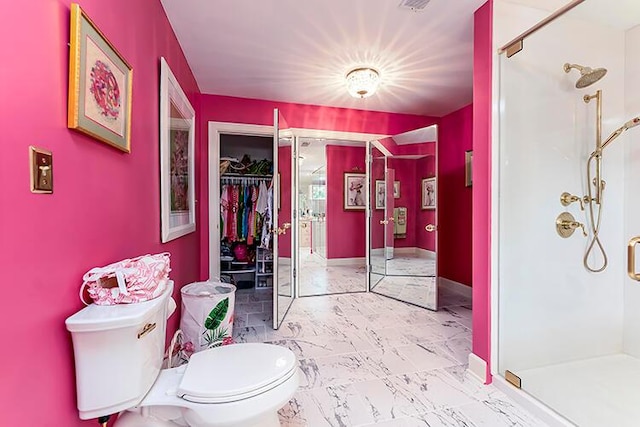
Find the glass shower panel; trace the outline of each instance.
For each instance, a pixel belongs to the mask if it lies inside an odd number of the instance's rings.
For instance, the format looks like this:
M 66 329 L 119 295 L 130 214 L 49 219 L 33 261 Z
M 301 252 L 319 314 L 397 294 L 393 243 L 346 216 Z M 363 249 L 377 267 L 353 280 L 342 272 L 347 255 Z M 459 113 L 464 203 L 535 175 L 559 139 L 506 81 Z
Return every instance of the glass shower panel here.
M 630 395 L 638 396 L 639 389 L 622 379 L 640 366 L 623 353 L 623 279 L 625 270 L 624 201 L 624 152 L 621 146 L 610 145 L 602 154 L 602 174 L 606 183 L 601 204 L 588 200 L 587 160 L 596 148 L 597 99 L 586 102 L 584 97 L 595 96 L 600 90 L 603 108 L 603 138 L 625 121 L 625 29 L 604 24 L 597 11 L 606 5 L 604 1 L 595 0 L 582 4 L 527 38 L 523 50 L 510 58 L 499 56 L 499 117 L 498 258 L 498 370 L 500 374 L 579 426 L 629 425 L 629 419 L 640 419 L 630 415 L 636 405 L 627 404 Z M 584 267 L 585 251 L 594 238 L 597 214 L 601 208 L 602 216 L 598 234 L 608 256 L 608 265 L 602 272 L 594 273 Z M 564 63 L 578 64 L 593 68 L 606 67 L 609 71 L 605 77 L 584 89 L 575 86 L 582 73 L 576 70 L 565 71 Z M 493 22 L 521 15 L 527 7 L 501 1 Z M 603 265 L 604 257 L 596 250 L 586 256 L 587 265 Z M 589 204 L 597 212 L 592 223 Z M 605 409 L 618 408 L 616 415 Z M 627 366 L 626 374 L 617 366 Z

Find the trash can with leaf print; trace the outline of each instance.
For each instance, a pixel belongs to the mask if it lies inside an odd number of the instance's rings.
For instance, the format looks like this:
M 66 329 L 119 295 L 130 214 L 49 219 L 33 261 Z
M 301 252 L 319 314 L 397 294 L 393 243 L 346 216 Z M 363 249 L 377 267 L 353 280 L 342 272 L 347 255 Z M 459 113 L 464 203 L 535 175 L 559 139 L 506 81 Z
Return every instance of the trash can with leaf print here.
M 191 343 L 195 352 L 218 346 L 232 343 L 233 329 L 233 320 L 234 304 L 236 287 L 230 284 L 217 281 L 195 282 L 181 288 L 182 308 L 180 327 L 183 333 L 183 344 Z

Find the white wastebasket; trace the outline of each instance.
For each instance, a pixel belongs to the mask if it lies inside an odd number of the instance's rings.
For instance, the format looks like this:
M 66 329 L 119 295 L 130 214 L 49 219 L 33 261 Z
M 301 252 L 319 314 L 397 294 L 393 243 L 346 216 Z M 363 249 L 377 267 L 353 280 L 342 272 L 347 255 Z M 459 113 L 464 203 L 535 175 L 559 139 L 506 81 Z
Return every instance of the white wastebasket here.
M 183 343 L 192 343 L 195 352 L 226 344 L 232 341 L 234 304 L 236 287 L 230 284 L 216 281 L 195 282 L 181 288 L 182 302 L 182 310 L 180 328 L 183 333 Z

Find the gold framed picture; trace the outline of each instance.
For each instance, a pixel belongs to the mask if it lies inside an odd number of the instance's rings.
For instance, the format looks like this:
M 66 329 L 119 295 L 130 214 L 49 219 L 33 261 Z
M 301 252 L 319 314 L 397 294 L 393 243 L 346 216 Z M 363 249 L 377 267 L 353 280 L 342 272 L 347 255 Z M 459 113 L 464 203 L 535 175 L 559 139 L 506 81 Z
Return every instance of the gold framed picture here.
M 81 8 L 78 4 L 72 3 L 71 8 L 69 78 L 68 113 L 68 127 L 84 133 L 126 152 L 130 152 L 132 85 L 132 68 Z

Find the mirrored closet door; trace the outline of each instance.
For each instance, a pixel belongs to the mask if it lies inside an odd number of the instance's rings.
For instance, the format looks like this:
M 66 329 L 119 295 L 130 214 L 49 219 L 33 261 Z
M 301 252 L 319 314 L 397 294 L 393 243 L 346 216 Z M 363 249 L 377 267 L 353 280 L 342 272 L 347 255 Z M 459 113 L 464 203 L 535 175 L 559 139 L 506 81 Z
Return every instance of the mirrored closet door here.
M 278 329 L 293 301 L 294 268 L 296 260 L 295 247 L 296 229 L 292 225 L 294 221 L 292 213 L 295 208 L 295 196 L 293 190 L 295 186 L 294 160 L 295 156 L 295 138 L 288 130 L 288 126 L 279 111 L 274 109 L 274 168 L 277 172 L 274 176 L 273 207 L 272 227 L 274 231 L 273 260 L 274 288 L 273 293 L 273 329 Z
M 369 231 L 370 291 L 433 310 L 437 309 L 437 146 L 437 128 L 433 126 L 377 141 L 370 142 L 368 148 L 370 155 L 369 176 L 370 200 Z

